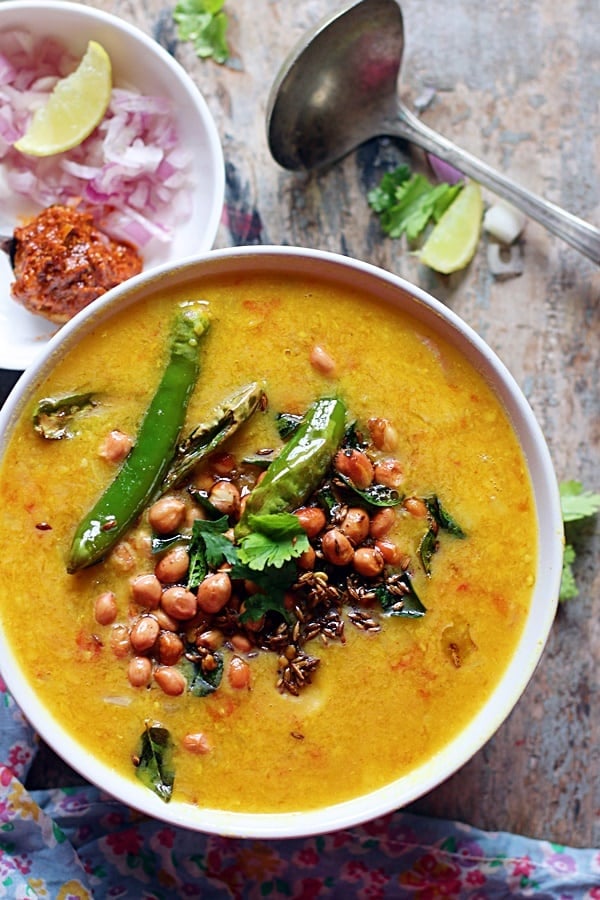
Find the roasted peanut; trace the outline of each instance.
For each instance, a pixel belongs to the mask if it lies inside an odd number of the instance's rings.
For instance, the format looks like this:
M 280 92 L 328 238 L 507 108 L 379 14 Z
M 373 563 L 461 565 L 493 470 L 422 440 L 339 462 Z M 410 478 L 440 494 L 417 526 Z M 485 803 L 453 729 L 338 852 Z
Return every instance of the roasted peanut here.
M 404 509 L 411 515 L 416 518 L 425 518 L 427 515 L 427 508 L 423 500 L 415 497 L 407 497 L 403 503 Z
M 162 609 L 173 619 L 181 621 L 190 619 L 196 614 L 197 608 L 197 598 L 193 593 L 182 586 L 176 585 L 165 590 L 162 595 L 161 602 Z
M 398 434 L 395 428 L 388 419 L 380 417 L 373 417 L 368 420 L 368 427 L 372 442 L 377 449 L 382 451 L 389 452 L 396 450 L 398 443 Z
M 406 555 L 397 544 L 389 540 L 382 540 L 375 540 L 375 546 L 382 555 L 385 563 L 389 565 L 397 566 L 402 564 L 406 557 Z
M 108 625 L 113 623 L 117 616 L 117 603 L 115 594 L 111 591 L 105 591 L 96 598 L 94 605 L 94 616 L 97 623 L 101 625 Z
M 176 633 L 162 630 L 159 634 L 156 645 L 156 655 L 158 660 L 162 665 L 171 666 L 176 664 L 180 659 L 184 652 L 184 646 L 182 641 Z
M 350 541 L 342 532 L 337 529 L 331 529 L 324 534 L 321 543 L 321 547 L 323 554 L 328 561 L 334 565 L 339 566 L 343 566 L 348 564 L 352 561 L 354 554 L 354 550 Z
M 167 534 L 175 531 L 183 523 L 186 513 L 186 503 L 181 499 L 171 495 L 166 495 L 154 503 L 150 508 L 148 514 L 148 520 L 153 529 L 159 534 Z
M 311 366 L 319 373 L 326 376 L 330 376 L 334 374 L 336 369 L 336 363 L 332 356 L 319 345 L 315 345 L 312 349 L 309 357 Z
M 197 599 L 198 605 L 204 612 L 212 614 L 219 612 L 227 603 L 231 596 L 232 587 L 229 575 L 225 572 L 218 572 L 209 575 L 200 583 L 198 590 Z
M 319 533 L 323 530 L 326 524 L 326 517 L 324 511 L 318 507 L 302 507 L 294 511 L 294 514 L 298 519 L 308 538 L 313 539 L 317 537 Z
M 403 469 L 399 461 L 394 459 L 386 459 L 377 463 L 374 469 L 374 480 L 378 483 L 394 489 L 400 488 L 404 480 L 404 476 Z
M 189 555 L 187 549 L 183 546 L 175 546 L 166 551 L 155 567 L 154 573 L 159 581 L 165 584 L 173 584 L 183 579 L 187 573 L 189 566 Z
M 131 645 L 130 644 L 129 630 L 125 624 L 117 624 L 112 626 L 110 637 L 110 644 L 113 654 L 118 658 L 122 658 L 130 652 Z
M 182 740 L 182 747 L 189 752 L 201 755 L 209 753 L 212 748 L 206 736 L 202 732 L 186 734 Z
M 208 499 L 212 505 L 224 515 L 237 519 L 240 513 L 240 507 L 241 501 L 239 489 L 233 482 L 225 480 L 218 480 L 211 488 Z
M 239 689 L 247 689 L 250 685 L 250 678 L 251 674 L 249 664 L 244 660 L 239 657 L 235 656 L 229 662 L 227 673 L 228 680 L 232 688 Z
M 181 694 L 185 691 L 187 684 L 186 680 L 182 673 L 176 668 L 169 666 L 160 666 L 155 670 L 154 679 L 164 693 L 170 696 L 177 696 Z
M 369 534 L 370 519 L 368 514 L 364 509 L 357 507 L 348 509 L 338 529 L 356 546 L 363 542 Z
M 379 509 L 371 518 L 369 532 L 371 536 L 376 539 L 383 538 L 390 531 L 396 520 L 396 513 L 394 508 L 390 507 Z
M 131 595 L 135 602 L 139 605 L 150 609 L 154 609 L 159 605 L 162 593 L 162 587 L 157 577 L 154 574 L 150 573 L 136 576 L 131 582 Z
M 249 638 L 245 635 L 240 633 L 232 636 L 230 640 L 233 647 L 239 652 L 247 653 L 252 649 L 253 645 Z
M 376 547 L 361 547 L 355 551 L 353 559 L 353 566 L 356 572 L 365 577 L 374 577 L 382 572 L 385 563 L 384 558 L 380 550 Z
M 100 457 L 109 462 L 117 463 L 125 459 L 133 445 L 133 440 L 130 436 L 115 428 L 104 439 L 101 445 L 99 453 Z
M 131 646 L 136 653 L 142 653 L 151 649 L 155 643 L 159 635 L 160 627 L 156 618 L 152 615 L 144 615 L 135 620 L 130 632 L 130 640 Z
M 360 489 L 365 489 L 370 486 L 373 480 L 374 472 L 373 466 L 367 455 L 361 451 L 354 449 L 349 449 L 345 450 L 340 450 L 335 457 L 335 467 L 338 472 L 351 480 L 356 487 Z
M 145 686 L 150 682 L 152 674 L 152 664 L 149 658 L 144 656 L 134 656 L 130 661 L 128 667 L 128 680 L 133 687 L 141 687 Z

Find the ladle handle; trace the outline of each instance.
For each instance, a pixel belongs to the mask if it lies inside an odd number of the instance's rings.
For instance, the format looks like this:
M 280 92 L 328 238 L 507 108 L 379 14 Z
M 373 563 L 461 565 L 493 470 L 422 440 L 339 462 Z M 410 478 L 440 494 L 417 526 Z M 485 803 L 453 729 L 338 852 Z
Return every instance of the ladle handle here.
M 520 186 L 430 128 L 408 110 L 403 104 L 399 102 L 398 109 L 399 123 L 390 122 L 388 132 L 408 139 L 426 151 L 432 153 L 482 184 L 544 226 L 551 232 L 564 240 L 594 262 L 600 266 L 600 230 L 557 206 Z

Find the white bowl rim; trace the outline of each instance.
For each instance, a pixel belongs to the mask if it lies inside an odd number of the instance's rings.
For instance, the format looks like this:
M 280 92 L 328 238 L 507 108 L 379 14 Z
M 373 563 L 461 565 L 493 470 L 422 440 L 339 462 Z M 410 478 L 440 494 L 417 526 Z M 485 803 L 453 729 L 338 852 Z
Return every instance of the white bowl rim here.
M 204 129 L 207 152 L 211 170 L 211 202 L 202 211 L 203 228 L 202 237 L 194 251 L 194 255 L 208 252 L 214 245 L 222 218 L 225 195 L 225 164 L 223 150 L 217 126 L 203 94 L 183 65 L 158 42 L 137 26 L 113 13 L 71 0 L 1 0 L 0 5 L 0 29 L 6 28 L 2 22 L 12 14 L 29 14 L 30 20 L 23 22 L 23 28 L 41 35 L 45 30 L 52 31 L 53 27 L 39 24 L 35 16 L 36 10 L 45 16 L 63 13 L 80 18 L 82 23 L 87 21 L 102 24 L 126 35 L 137 44 L 140 51 L 146 50 L 166 67 L 179 83 L 189 101 L 197 108 Z M 37 356 L 37 349 L 32 338 L 29 343 L 6 345 L 7 358 L 0 362 L 6 369 L 19 370 L 25 369 Z M 170 266 L 177 260 L 171 259 L 164 263 L 145 267 L 144 274 L 161 265 Z M 42 354 L 49 336 L 39 335 L 39 349 Z M 48 321 L 47 330 L 49 334 L 57 327 Z M 45 323 L 40 319 L 39 326 L 46 328 Z
M 460 734 L 420 767 L 384 787 L 357 798 L 319 809 L 290 813 L 241 813 L 195 807 L 175 800 L 166 805 L 149 790 L 114 772 L 109 766 L 96 760 L 47 712 L 25 680 L 0 626 L 0 670 L 12 695 L 40 736 L 80 774 L 117 799 L 151 816 L 186 829 L 232 837 L 266 839 L 305 837 L 358 825 L 411 803 L 449 778 L 489 740 L 511 712 L 534 673 L 547 640 L 556 612 L 562 565 L 563 527 L 558 488 L 548 447 L 534 414 L 517 384 L 497 355 L 466 322 L 428 293 L 404 279 L 370 263 L 326 251 L 296 247 L 264 245 L 211 251 L 142 273 L 106 294 L 71 320 L 49 343 L 44 354 L 22 375 L 0 412 L 0 460 L 13 423 L 36 384 L 52 366 L 52 360 L 65 342 L 68 346 L 87 323 L 110 314 L 115 303 L 135 302 L 138 293 L 170 276 L 183 280 L 217 272 L 222 267 L 237 265 L 300 272 L 311 260 L 325 269 L 315 277 L 335 277 L 336 272 L 351 271 L 354 285 L 377 281 L 391 292 L 403 292 L 415 317 L 419 308 L 426 321 L 447 323 L 464 352 L 470 347 L 481 373 L 496 391 L 516 429 L 530 472 L 539 521 L 538 552 L 538 577 L 530 610 L 517 650 L 484 707 Z

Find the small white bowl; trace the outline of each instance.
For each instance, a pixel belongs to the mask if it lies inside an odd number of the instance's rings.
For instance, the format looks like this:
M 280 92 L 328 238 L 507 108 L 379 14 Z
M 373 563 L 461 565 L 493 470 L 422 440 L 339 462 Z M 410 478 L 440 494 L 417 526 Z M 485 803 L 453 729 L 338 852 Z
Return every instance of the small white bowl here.
M 192 150 L 189 183 L 192 207 L 190 216 L 177 227 L 173 240 L 165 244 L 152 243 L 143 254 L 145 269 L 209 250 L 213 245 L 221 218 L 224 196 L 224 161 L 217 129 L 203 96 L 181 65 L 155 41 L 119 17 L 79 3 L 57 0 L 4 0 L 0 5 L 0 31 L 22 28 L 37 36 L 54 36 L 78 57 L 82 56 L 91 38 L 104 46 L 111 58 L 114 83 L 118 86 L 133 88 L 143 94 L 167 97 L 172 101 L 182 146 Z M 48 339 L 56 330 L 56 325 L 29 312 L 10 298 L 10 285 L 13 280 L 8 258 L 0 253 L 0 368 L 24 370 L 40 352 Z M 12 195 L 0 199 L 0 234 L 10 235 L 22 216 L 38 213 L 25 198 Z M 2 187 L 2 164 L 0 160 L 0 191 Z
M 173 800 L 167 806 L 144 786 L 120 775 L 94 757 L 52 717 L 21 670 L 0 624 L 0 664 L 6 684 L 28 719 L 51 747 L 82 775 L 127 804 L 155 817 L 190 829 L 217 834 L 259 838 L 297 837 L 332 831 L 364 822 L 410 803 L 447 779 L 487 742 L 513 709 L 535 670 L 554 620 L 562 567 L 563 528 L 557 484 L 546 443 L 530 407 L 510 373 L 483 340 L 453 312 L 419 288 L 394 275 L 363 262 L 320 251 L 282 247 L 249 247 L 214 251 L 200 258 L 161 268 L 137 277 L 107 293 L 65 326 L 20 380 L 0 413 L 0 461 L 16 418 L 31 403 L 37 388 L 64 352 L 122 307 L 142 301 L 160 285 L 162 290 L 173 289 L 207 276 L 242 279 L 252 272 L 267 272 L 272 279 L 289 274 L 321 278 L 347 289 L 362 290 L 401 310 L 454 346 L 479 372 L 503 404 L 520 443 L 530 477 L 538 520 L 537 575 L 530 609 L 512 659 L 483 707 L 456 737 L 418 768 L 380 789 L 322 809 L 284 814 L 251 814 L 205 809 Z

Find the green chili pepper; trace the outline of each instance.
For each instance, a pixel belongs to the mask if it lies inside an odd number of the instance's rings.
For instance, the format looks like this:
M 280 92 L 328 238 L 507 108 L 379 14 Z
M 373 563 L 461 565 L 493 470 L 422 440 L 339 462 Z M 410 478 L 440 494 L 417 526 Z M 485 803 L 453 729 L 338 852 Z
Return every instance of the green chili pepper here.
M 74 418 L 84 410 L 95 405 L 94 395 L 89 392 L 76 394 L 71 394 L 59 397 L 43 398 L 37 404 L 33 417 L 33 428 L 42 437 L 49 440 L 60 440 L 72 437 L 73 433 L 71 427 Z
M 344 436 L 346 410 L 342 400 L 329 398 L 316 401 L 307 412 L 301 425 L 268 468 L 264 477 L 248 496 L 244 511 L 235 529 L 236 538 L 245 537 L 251 530 L 247 522 L 250 516 L 290 511 L 297 507 L 316 489 L 340 446 Z
M 191 394 L 195 386 L 200 367 L 198 350 L 199 338 L 207 331 L 208 323 L 205 303 L 185 303 L 180 306 L 174 322 L 170 343 L 170 356 L 159 385 L 142 421 L 134 447 L 123 463 L 115 478 L 79 525 L 74 536 L 66 570 L 72 573 L 98 562 L 112 548 L 156 493 L 173 458 Z
M 181 482 L 198 463 L 235 433 L 242 424 L 249 419 L 264 398 L 264 391 L 258 383 L 252 382 L 232 395 L 214 410 L 210 420 L 195 427 L 185 440 L 180 443 L 160 490 L 162 495 Z

